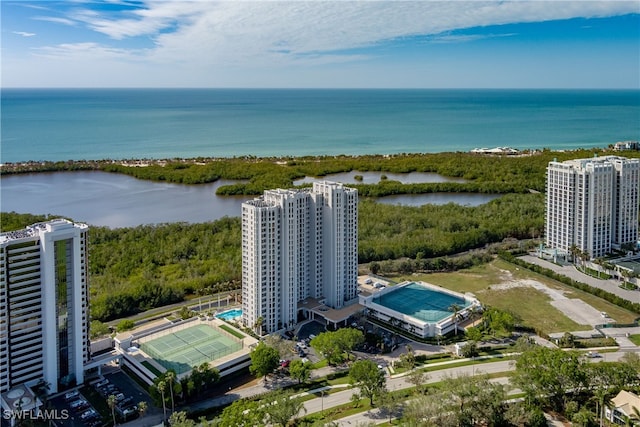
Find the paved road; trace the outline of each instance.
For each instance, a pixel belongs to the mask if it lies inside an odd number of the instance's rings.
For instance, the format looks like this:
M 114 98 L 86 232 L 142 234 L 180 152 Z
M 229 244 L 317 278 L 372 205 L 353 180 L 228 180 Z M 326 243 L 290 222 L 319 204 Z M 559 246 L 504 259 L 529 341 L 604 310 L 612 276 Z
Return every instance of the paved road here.
M 448 376 L 490 374 L 509 371 L 514 369 L 513 361 L 501 360 L 500 361 L 460 367 L 448 368 L 430 372 L 426 383 L 433 383 L 441 381 Z M 222 396 L 192 405 L 188 408 L 180 407 L 175 410 L 193 410 L 225 405 L 241 398 L 263 393 L 283 386 L 291 382 L 285 379 L 274 381 L 273 379 L 265 385 L 262 381 L 259 385 L 233 390 Z M 308 415 L 350 402 L 351 395 L 359 389 L 347 389 L 303 402 Z M 126 427 L 147 427 L 156 426 L 161 423 L 162 414 L 155 414 L 151 416 L 147 416 L 125 423 Z M 387 388 L 392 391 L 414 386 L 406 380 L 403 374 L 387 378 Z M 351 421 L 353 426 L 359 421 L 376 421 L 376 412 L 369 411 L 345 419 L 347 423 Z M 592 359 L 593 362 L 606 361 L 618 361 L 626 352 L 620 351 L 613 353 L 602 353 L 603 358 Z M 313 378 L 322 377 L 336 369 L 327 367 L 313 371 Z M 499 378 L 494 380 L 506 384 L 508 378 Z M 385 418 L 379 418 L 379 423 L 384 422 Z M 320 396 L 319 392 L 315 395 Z
M 571 264 L 564 266 L 558 265 L 531 255 L 526 255 L 519 258 L 529 263 L 541 266 L 549 269 L 575 280 L 606 291 L 635 303 L 640 303 L 640 292 L 636 290 L 634 291 L 622 289 L 617 285 L 621 284 L 617 280 L 613 279 L 606 280 L 598 279 L 580 272 Z
M 490 374 L 510 371 L 515 369 L 515 365 L 513 361 L 506 361 L 502 361 L 485 363 L 480 365 L 475 365 L 444 369 L 429 373 L 427 384 L 441 381 L 448 377 L 454 377 L 467 374 L 467 375 Z M 304 404 L 308 414 L 328 409 L 332 407 L 341 405 L 350 401 L 351 396 L 358 389 L 350 389 L 325 396 L 323 402 L 321 397 L 307 401 Z M 341 426 L 357 425 L 359 423 L 366 423 L 373 422 L 377 424 L 383 423 L 388 420 L 378 409 L 373 410 L 357 414 L 338 420 L 338 424 Z M 414 386 L 407 382 L 404 377 L 387 378 L 387 388 L 391 391 L 398 390 Z M 620 360 L 626 352 L 619 351 L 614 353 L 603 353 L 601 358 L 591 360 L 595 363 L 602 361 L 612 362 Z M 492 380 L 503 384 L 508 384 L 508 377 L 505 377 Z

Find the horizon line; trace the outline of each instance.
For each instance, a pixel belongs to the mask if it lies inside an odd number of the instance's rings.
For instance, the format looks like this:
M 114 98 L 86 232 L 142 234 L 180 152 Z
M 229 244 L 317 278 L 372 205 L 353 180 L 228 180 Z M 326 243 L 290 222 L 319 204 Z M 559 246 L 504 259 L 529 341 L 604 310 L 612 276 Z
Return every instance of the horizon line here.
M 0 91 L 9 89 L 30 90 L 46 89 L 82 90 L 88 89 L 93 90 L 130 89 L 152 90 L 165 89 L 178 90 L 533 90 L 565 90 L 569 91 L 596 90 L 608 90 L 633 91 L 640 90 L 640 87 L 302 87 L 259 87 L 231 86 L 227 87 L 213 86 L 11 86 L 9 87 L 0 87 Z

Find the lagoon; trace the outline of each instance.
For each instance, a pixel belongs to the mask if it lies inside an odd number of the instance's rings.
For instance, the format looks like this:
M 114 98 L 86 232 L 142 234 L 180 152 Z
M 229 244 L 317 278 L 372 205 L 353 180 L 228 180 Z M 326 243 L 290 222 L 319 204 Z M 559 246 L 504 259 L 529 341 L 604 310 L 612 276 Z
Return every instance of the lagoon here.
M 421 206 L 426 204 L 443 205 L 449 203 L 454 203 L 466 206 L 476 206 L 484 204 L 502 196 L 503 195 L 497 194 L 471 193 L 454 193 L 447 192 L 443 193 L 407 194 L 386 196 L 375 199 L 378 203 L 409 206 Z
M 384 175 L 388 181 L 398 181 L 404 184 L 421 183 L 429 183 L 450 182 L 463 183 L 468 181 L 461 178 L 456 178 L 446 177 L 435 173 L 421 172 L 400 173 L 380 172 L 366 172 L 352 171 L 332 174 L 329 174 L 321 178 L 311 177 L 307 177 L 294 181 L 294 185 L 301 185 L 307 183 L 311 183 L 319 179 L 340 182 L 344 184 L 376 184 L 382 181 Z M 356 179 L 356 176 L 362 177 L 361 180 Z
M 217 196 L 216 191 L 219 186 L 236 183 L 230 180 L 221 180 L 209 184 L 189 185 L 155 182 L 140 180 L 124 175 L 95 171 L 81 171 L 9 175 L 1 176 L 0 209 L 5 212 L 14 211 L 20 213 L 43 214 L 68 217 L 76 221 L 98 226 L 119 227 L 132 227 L 145 224 L 180 222 L 198 223 L 212 221 L 226 216 L 233 217 L 240 216 L 242 203 L 252 196 Z M 488 202 L 499 196 L 488 194 L 449 193 L 433 193 L 429 194 L 388 196 L 378 200 L 382 203 L 411 205 L 455 203 L 477 205 Z M 388 178 L 405 182 L 442 182 L 433 179 L 449 179 L 433 174 L 412 173 L 408 174 L 387 174 Z M 373 179 L 381 173 L 375 172 L 360 173 L 352 171 L 351 177 L 356 174 L 365 176 L 367 180 Z M 325 177 L 337 180 L 339 173 Z M 354 183 L 345 179 L 345 183 Z

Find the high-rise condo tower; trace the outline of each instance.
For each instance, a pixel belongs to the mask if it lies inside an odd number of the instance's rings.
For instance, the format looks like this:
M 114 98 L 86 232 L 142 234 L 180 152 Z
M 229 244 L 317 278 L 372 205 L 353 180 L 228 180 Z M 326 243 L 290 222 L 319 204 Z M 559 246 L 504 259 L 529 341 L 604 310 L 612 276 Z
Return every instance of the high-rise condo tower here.
M 596 258 L 629 244 L 635 244 L 638 240 L 638 219 L 640 176 L 640 160 L 613 156 L 606 156 L 560 162 L 554 161 L 550 162 L 547 169 L 546 232 L 546 247 L 557 249 L 566 253 L 578 250 L 589 258 Z
M 88 280 L 87 225 L 71 223 L 63 218 L 32 225 L 22 230 L 0 234 L 0 394 L 20 384 L 34 385 L 41 381 L 48 384 L 50 393 L 54 393 L 61 387 L 84 382 L 83 366 L 88 361 L 90 346 L 88 332 Z
M 291 327 L 298 322 L 298 303 L 308 298 L 315 298 L 322 301 L 326 306 L 337 309 L 357 301 L 357 215 L 358 191 L 333 182 L 315 182 L 312 189 L 297 190 L 287 189 L 268 190 L 260 197 L 242 204 L 242 284 L 243 324 L 259 333 L 268 333 Z

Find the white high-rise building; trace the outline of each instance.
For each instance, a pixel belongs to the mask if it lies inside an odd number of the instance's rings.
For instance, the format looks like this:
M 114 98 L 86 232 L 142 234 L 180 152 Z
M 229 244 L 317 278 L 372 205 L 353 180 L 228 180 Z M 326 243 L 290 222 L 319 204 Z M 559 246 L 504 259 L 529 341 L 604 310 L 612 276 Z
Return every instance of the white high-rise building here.
M 640 160 L 614 156 L 606 156 L 560 162 L 554 161 L 549 163 L 547 170 L 546 231 L 546 243 L 547 247 L 570 253 L 573 245 L 591 258 L 600 257 L 623 245 L 638 242 L 638 220 L 640 176 Z
M 83 366 L 89 359 L 88 265 L 87 236 L 88 226 L 61 219 L 35 224 L 22 230 L 0 233 L 0 394 L 22 384 L 33 385 L 41 381 L 48 383 L 50 394 L 69 384 L 84 382 Z
M 296 190 L 268 190 L 260 197 L 242 204 L 242 281 L 243 321 L 244 325 L 257 331 L 269 333 L 295 325 L 298 319 L 298 303 L 308 298 L 316 298 L 329 307 L 338 309 L 357 300 L 357 191 L 334 182 L 315 182 L 312 189 Z

